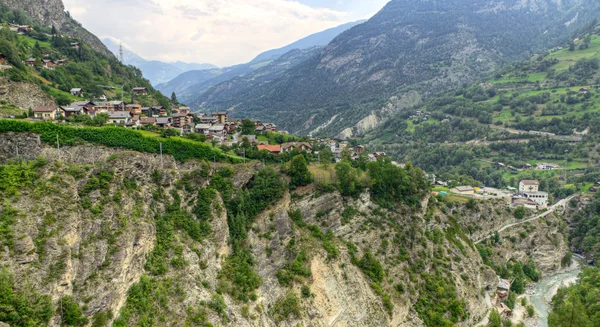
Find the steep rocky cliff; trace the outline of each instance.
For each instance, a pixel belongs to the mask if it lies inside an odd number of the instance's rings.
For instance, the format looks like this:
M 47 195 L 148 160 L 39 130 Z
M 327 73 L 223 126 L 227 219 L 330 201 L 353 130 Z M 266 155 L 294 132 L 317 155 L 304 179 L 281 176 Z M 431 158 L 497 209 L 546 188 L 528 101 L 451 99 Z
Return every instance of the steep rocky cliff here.
M 481 203 L 476 212 L 458 203 L 424 198 L 419 209 L 404 207 L 391 212 L 378 206 L 367 192 L 355 199 L 343 197 L 338 192 L 322 193 L 310 186 L 286 194 L 257 216 L 248 231 L 245 246 L 250 250 L 252 266 L 260 277 L 260 285 L 248 299 L 242 300 L 223 276 L 229 257 L 233 252 L 227 205 L 221 200 L 225 193 L 212 193 L 216 184 L 223 184 L 214 173 L 227 166 L 194 161 L 179 163 L 170 158 L 87 145 L 57 149 L 41 143 L 36 135 L 7 133 L 0 135 L 0 163 L 7 164 L 0 191 L 5 199 L 0 216 L 12 216 L 14 220 L 0 244 L 0 266 L 7 267 L 16 278 L 51 296 L 55 304 L 65 296 L 72 296 L 96 327 L 114 321 L 114 326 L 132 326 L 142 322 L 149 326 L 205 326 L 209 323 L 237 326 L 436 326 L 436 319 L 447 319 L 457 326 L 472 326 L 483 319 L 489 310 L 483 290 L 494 288 L 497 278 L 494 271 L 484 265 L 478 251 L 464 231 L 471 230 L 473 239 L 512 220 L 502 204 Z M 542 246 L 560 224 L 547 220 L 514 246 L 528 256 L 531 241 Z M 232 189 L 246 189 L 262 164 L 233 165 Z M 59 326 L 62 313 L 57 309 L 50 326 Z M 204 217 L 180 223 L 178 219 L 191 214 Z M 535 252 L 548 249 L 537 247 L 530 248 Z M 22 176 L 14 180 L 5 176 Z M 188 226 L 201 226 L 196 231 Z
M 30 82 L 16 82 L 10 81 L 5 77 L 0 77 L 0 99 L 14 105 L 19 108 L 26 109 L 37 107 L 37 106 L 50 105 L 54 103 L 53 99 L 49 96 L 41 91 L 41 89 L 36 85 Z
M 82 40 L 96 50 L 108 56 L 114 56 L 98 38 L 83 27 L 66 13 L 62 0 L 1 0 L 1 2 L 6 5 L 11 9 L 16 10 L 21 10 L 38 23 L 48 26 L 54 25 L 63 33 Z

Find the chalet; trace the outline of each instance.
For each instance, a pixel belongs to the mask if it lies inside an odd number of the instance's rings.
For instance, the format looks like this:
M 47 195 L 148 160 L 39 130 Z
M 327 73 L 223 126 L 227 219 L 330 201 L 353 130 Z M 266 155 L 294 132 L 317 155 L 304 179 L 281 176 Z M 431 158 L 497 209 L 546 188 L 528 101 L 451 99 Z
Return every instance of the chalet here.
M 141 115 L 142 113 L 142 109 L 141 105 L 137 104 L 129 104 L 126 106 L 126 110 L 130 112 L 134 115 Z
M 4 54 L 0 53 L 0 64 L 4 65 L 7 64 L 8 64 L 8 59 Z
M 201 124 L 212 124 L 210 125 L 217 123 L 217 118 L 215 117 L 208 116 L 204 116 L 199 118 Z
M 44 58 L 46 58 L 50 56 L 52 54 L 49 52 L 44 52 L 43 55 Z
M 193 133 L 195 129 L 195 125 L 192 123 L 186 123 L 182 128 L 183 135 L 184 134 L 188 134 Z
M 140 124 L 143 125 L 156 125 L 156 118 L 152 117 L 141 117 L 140 120 Z
M 274 154 L 280 154 L 281 152 L 281 146 L 279 145 L 258 145 L 257 148 L 260 151 L 266 151 L 270 152 Z
M 257 133 L 262 134 L 266 132 L 266 127 L 263 125 L 261 124 L 256 126 L 255 131 Z
M 32 26 L 26 25 L 12 25 L 16 28 L 15 32 L 16 32 L 19 34 L 25 34 L 33 30 Z M 12 28 L 11 29 L 12 31 Z
M 114 107 L 111 102 L 97 102 L 95 103 L 96 113 L 108 113 L 112 111 L 114 111 Z
M 266 123 L 265 125 L 264 123 L 265 131 L 269 132 L 273 132 L 277 131 L 276 125 L 271 123 Z
M 155 116 L 157 113 L 160 116 L 166 116 L 166 112 L 167 113 L 165 108 L 161 106 L 155 106 L 151 108 L 153 109 L 152 110 Z
M 156 119 L 156 124 L 158 127 L 165 128 L 170 128 L 172 123 L 172 118 L 170 117 L 162 117 Z
M 195 132 L 199 134 L 204 134 L 208 136 L 211 125 L 209 124 L 199 124 L 195 126 Z
M 67 118 L 73 115 L 88 115 L 92 117 L 96 115 L 97 111 L 94 103 L 89 101 L 82 101 L 78 102 L 74 102 L 67 107 L 63 109 Z
M 500 162 L 497 162 L 493 165 L 496 167 L 502 169 L 506 168 L 506 165 L 504 163 Z
M 83 95 L 83 90 L 80 88 L 72 88 L 70 91 L 70 93 L 74 96 L 82 97 Z
M 47 120 L 55 120 L 59 118 L 62 114 L 62 109 L 58 106 L 40 106 L 33 109 L 34 118 L 38 119 Z
M 311 151 L 312 153 L 312 147 L 309 143 L 305 142 L 294 142 L 290 143 L 285 143 L 281 145 L 281 151 L 282 153 L 286 153 L 291 151 L 296 150 L 299 152 L 305 151 L 310 153 Z
M 54 61 L 49 59 L 44 59 L 41 61 L 43 69 L 53 70 L 56 65 Z
M 217 118 L 217 123 L 222 124 L 224 124 L 228 122 L 228 113 L 226 112 L 216 112 L 211 115 L 216 118 Z
M 220 138 L 222 141 L 227 135 L 227 131 L 225 127 L 226 126 L 221 124 L 218 124 L 211 126 L 209 130 L 209 135 L 211 135 L 215 137 L 216 138 Z
M 357 153 L 361 153 L 365 152 L 365 147 L 363 146 L 359 146 L 361 145 L 355 147 L 355 152 Z
M 106 95 L 103 95 L 99 97 L 98 100 L 103 101 L 107 101 L 107 99 Z
M 30 58 L 25 61 L 25 62 L 27 66 L 31 67 L 35 67 L 36 61 L 36 59 L 34 58 Z
M 536 210 L 538 207 L 538 203 L 534 201 L 527 198 L 521 197 L 513 197 L 511 201 L 511 205 L 515 207 L 521 207 L 521 206 L 526 208 Z
M 587 94 L 589 93 L 589 89 L 585 88 L 581 88 L 579 91 L 580 94 Z
M 473 187 L 469 186 L 459 186 L 451 190 L 452 193 L 455 193 L 461 195 L 473 195 L 475 194 L 475 190 Z
M 144 87 L 134 87 L 132 90 L 133 93 L 137 95 L 148 95 L 148 89 Z
M 598 187 L 596 186 L 592 186 L 594 187 L 590 187 L 589 190 L 590 193 L 597 193 L 598 191 Z
M 522 167 L 522 169 L 527 170 L 532 170 L 533 168 L 533 166 L 529 164 L 524 164 Z
M 109 118 L 108 122 L 117 125 L 125 125 L 130 123 L 131 121 L 131 113 L 127 111 L 116 111 L 109 114 Z
M 133 115 L 131 119 L 131 122 L 127 124 L 127 127 L 137 127 L 141 126 L 140 120 L 140 116 L 138 115 Z
M 60 60 L 56 61 L 56 66 L 64 66 L 69 62 L 66 60 Z
M 72 42 L 71 44 L 70 42 L 70 47 L 74 49 L 78 49 L 80 48 L 80 44 L 77 42 Z
M 142 107 L 141 112 L 142 110 L 142 114 L 148 117 L 158 117 L 158 111 L 155 116 L 155 114 L 153 109 L 151 108 L 153 107 Z
M 188 107 L 180 107 L 179 109 L 179 113 L 184 114 L 191 114 L 191 109 Z
M 187 115 L 183 114 L 176 114 L 172 115 L 172 124 L 174 128 L 183 128 L 184 124 L 185 126 L 187 122 Z

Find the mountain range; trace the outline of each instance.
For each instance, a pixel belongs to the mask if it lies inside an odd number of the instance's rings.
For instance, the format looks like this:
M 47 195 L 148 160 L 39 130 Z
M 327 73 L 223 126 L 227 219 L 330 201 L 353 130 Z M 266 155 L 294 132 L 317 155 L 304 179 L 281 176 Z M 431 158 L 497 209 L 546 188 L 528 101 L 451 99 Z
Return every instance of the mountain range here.
M 227 85 L 216 85 L 214 90 L 203 94 L 196 92 L 193 100 L 187 102 L 196 110 L 231 110 L 235 115 L 274 120 L 280 127 L 296 133 L 319 133 L 344 137 L 352 137 L 374 128 L 404 108 L 419 104 L 423 98 L 475 80 L 510 62 L 533 55 L 536 51 L 567 42 L 577 31 L 593 22 L 600 9 L 600 3 L 577 0 L 560 1 L 550 0 L 523 1 L 517 0 L 494 1 L 484 0 L 429 1 L 419 0 L 403 1 L 393 0 L 371 19 L 342 33 L 316 55 L 284 72 L 276 79 L 263 83 L 258 83 L 234 96 L 219 96 L 215 90 L 225 89 Z
M 125 47 L 123 47 L 123 54 L 124 64 L 134 66 L 140 69 L 146 78 L 154 85 L 170 81 L 172 79 L 183 73 L 194 70 L 199 70 L 214 69 L 218 67 L 211 64 L 188 63 L 179 61 L 171 63 L 153 60 L 146 60 Z M 120 44 L 110 38 L 103 38 L 102 41 L 106 46 L 114 55 L 119 56 L 120 48 Z
M 296 64 L 301 61 L 291 58 L 296 54 L 307 60 L 306 51 L 294 52 L 294 50 L 306 50 L 317 47 L 322 47 L 326 45 L 338 35 L 347 30 L 364 22 L 362 20 L 345 24 L 310 35 L 302 39 L 281 48 L 270 50 L 260 54 L 251 61 L 247 63 L 206 71 L 199 70 L 186 72 L 178 76 L 169 82 L 160 84 L 155 86 L 164 94 L 169 95 L 173 92 L 177 94 L 179 101 L 186 103 L 195 102 L 199 96 L 214 86 L 249 74 L 269 65 L 282 56 L 289 53 L 286 59 L 291 59 L 290 62 Z M 274 63 L 276 64 L 267 68 L 272 73 L 275 68 L 283 69 L 287 70 L 294 65 L 286 64 Z M 244 88 L 249 85 L 243 85 Z

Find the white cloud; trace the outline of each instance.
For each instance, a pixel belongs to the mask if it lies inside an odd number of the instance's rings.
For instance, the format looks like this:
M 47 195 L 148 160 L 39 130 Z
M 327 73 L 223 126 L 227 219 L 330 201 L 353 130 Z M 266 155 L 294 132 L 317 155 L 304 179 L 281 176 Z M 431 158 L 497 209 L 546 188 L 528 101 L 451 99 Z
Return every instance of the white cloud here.
M 100 37 L 112 37 L 120 40 L 140 56 L 149 59 L 172 61 L 206 62 L 224 66 L 248 61 L 261 52 L 266 50 L 283 46 L 308 35 L 349 21 L 354 15 L 341 11 L 324 8 L 314 8 L 295 1 L 277 0 L 88 0 L 64 0 L 65 5 L 72 15 L 91 31 Z

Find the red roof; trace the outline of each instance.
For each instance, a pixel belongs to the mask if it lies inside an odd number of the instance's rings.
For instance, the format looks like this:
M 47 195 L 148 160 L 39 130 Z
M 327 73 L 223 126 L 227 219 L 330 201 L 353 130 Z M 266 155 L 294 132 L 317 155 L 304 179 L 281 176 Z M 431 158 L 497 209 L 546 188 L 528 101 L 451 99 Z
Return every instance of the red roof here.
M 277 153 L 281 152 L 281 146 L 279 145 L 258 145 L 257 147 L 259 151 L 265 150 L 273 153 Z

